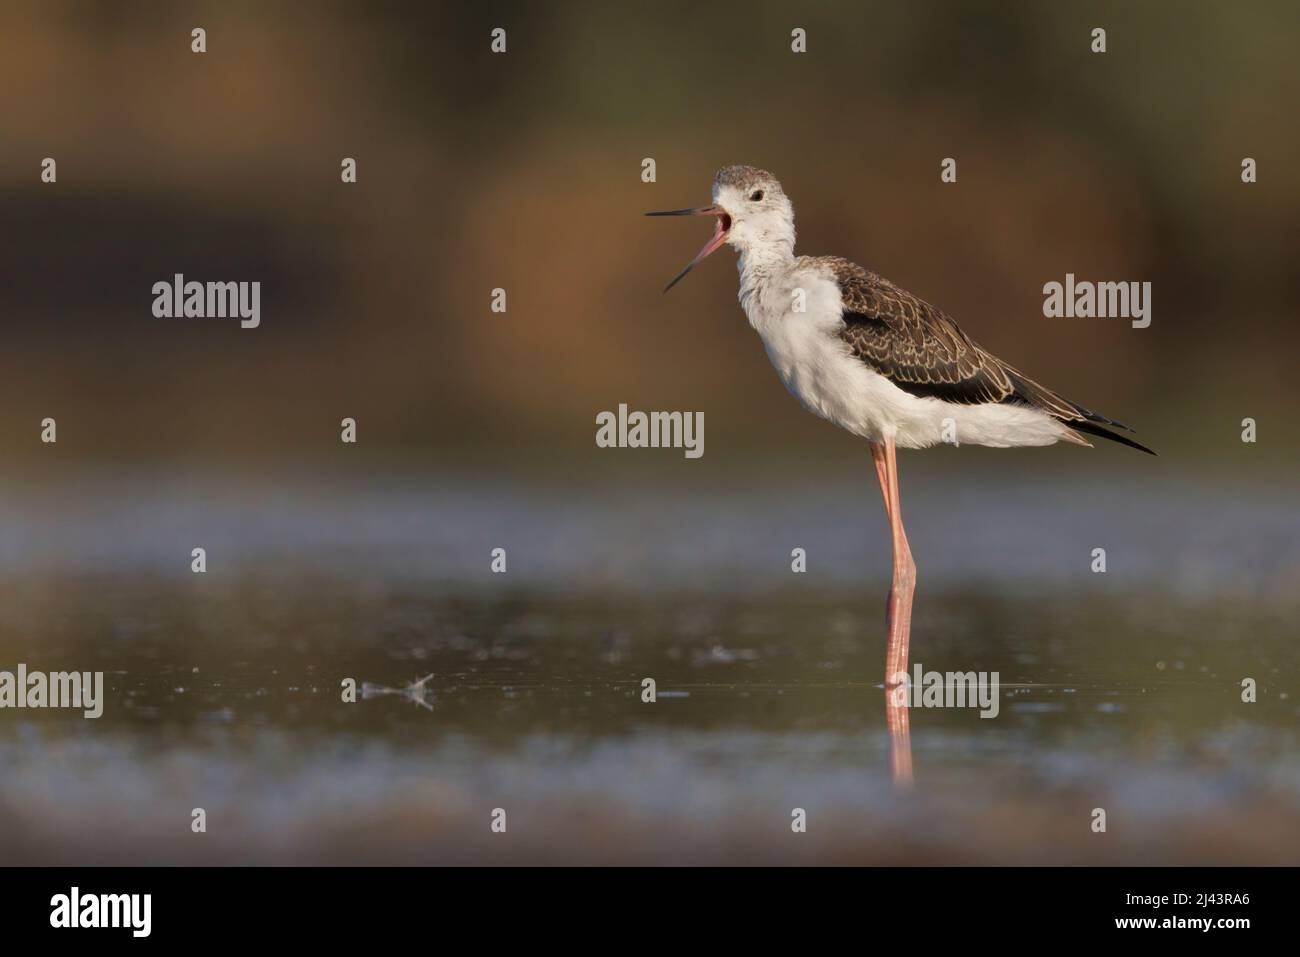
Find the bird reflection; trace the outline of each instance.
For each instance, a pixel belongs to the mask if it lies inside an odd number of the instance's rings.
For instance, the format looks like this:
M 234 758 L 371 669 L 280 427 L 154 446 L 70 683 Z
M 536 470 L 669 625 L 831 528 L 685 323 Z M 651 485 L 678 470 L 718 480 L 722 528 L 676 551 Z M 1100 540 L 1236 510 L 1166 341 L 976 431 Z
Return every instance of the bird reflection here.
M 890 762 L 892 779 L 897 786 L 906 787 L 912 784 L 913 774 L 909 719 L 909 710 L 906 699 L 906 684 L 885 689 L 885 717 L 890 736 Z

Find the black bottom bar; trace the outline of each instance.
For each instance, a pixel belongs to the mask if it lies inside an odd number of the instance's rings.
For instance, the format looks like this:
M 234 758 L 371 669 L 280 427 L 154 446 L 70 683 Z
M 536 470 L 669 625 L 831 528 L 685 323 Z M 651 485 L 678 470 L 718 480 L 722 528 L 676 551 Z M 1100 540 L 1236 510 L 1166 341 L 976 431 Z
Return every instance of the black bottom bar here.
M 1046 940 L 1132 937 L 1187 941 L 1197 937 L 1227 944 L 1257 932 L 1277 934 L 1289 926 L 1294 869 L 1050 868 L 777 869 L 203 868 L 117 869 L 0 869 L 0 919 L 6 945 L 35 938 L 98 945 L 147 939 L 166 942 L 323 944 L 377 947 L 426 938 L 431 946 L 452 940 L 487 945 L 646 940 L 666 947 L 715 939 L 731 948 L 746 941 L 805 946 L 831 930 L 874 944 L 930 940 L 953 935 L 968 941 L 1014 940 L 1031 945 L 1037 932 Z M 117 927 L 70 927 L 74 923 L 117 923 Z

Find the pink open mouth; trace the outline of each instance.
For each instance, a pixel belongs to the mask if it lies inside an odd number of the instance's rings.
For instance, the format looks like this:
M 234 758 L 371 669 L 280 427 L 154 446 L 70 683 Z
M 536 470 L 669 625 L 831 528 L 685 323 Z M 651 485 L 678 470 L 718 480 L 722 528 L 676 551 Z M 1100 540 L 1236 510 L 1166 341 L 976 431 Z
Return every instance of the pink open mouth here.
M 667 216 L 700 215 L 718 217 L 713 236 L 685 268 L 665 287 L 664 292 L 669 290 L 697 265 L 726 242 L 732 225 L 732 219 L 728 213 L 720 207 L 715 205 L 706 207 L 647 213 L 651 216 Z

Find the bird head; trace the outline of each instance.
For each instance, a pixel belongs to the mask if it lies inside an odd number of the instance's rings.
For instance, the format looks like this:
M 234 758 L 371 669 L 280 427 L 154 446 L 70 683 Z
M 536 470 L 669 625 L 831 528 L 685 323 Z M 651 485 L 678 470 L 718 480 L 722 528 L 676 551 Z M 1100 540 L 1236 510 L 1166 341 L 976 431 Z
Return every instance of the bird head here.
M 716 217 L 715 233 L 696 256 L 665 288 L 665 292 L 678 282 L 698 264 L 723 245 L 730 245 L 744 253 L 770 253 L 787 257 L 793 254 L 795 235 L 793 207 L 778 181 L 771 173 L 750 166 L 727 166 L 717 172 L 711 193 L 713 202 L 711 206 L 647 213 L 651 216 L 699 215 Z

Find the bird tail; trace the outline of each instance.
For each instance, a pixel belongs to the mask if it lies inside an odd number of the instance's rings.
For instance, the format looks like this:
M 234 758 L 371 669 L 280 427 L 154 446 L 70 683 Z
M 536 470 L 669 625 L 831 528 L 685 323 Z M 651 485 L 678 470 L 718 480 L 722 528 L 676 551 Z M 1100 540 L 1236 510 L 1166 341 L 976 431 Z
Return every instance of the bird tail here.
M 1066 440 L 1087 446 L 1092 444 L 1079 433 L 1101 437 L 1152 455 L 1157 455 L 1153 450 L 1127 437 L 1111 431 L 1106 427 L 1131 432 L 1135 431 L 1122 423 L 1099 414 L 1079 404 L 1058 395 L 1004 364 L 1004 368 L 1014 387 L 1014 396 L 1021 401 L 1034 406 L 1062 421 L 1071 431 Z
M 1091 422 L 1068 422 L 1069 427 L 1079 439 L 1081 444 L 1088 445 L 1092 444 L 1076 434 L 1080 432 L 1090 435 L 1105 438 L 1118 443 L 1154 456 L 1156 452 L 1126 436 L 1109 431 Z

